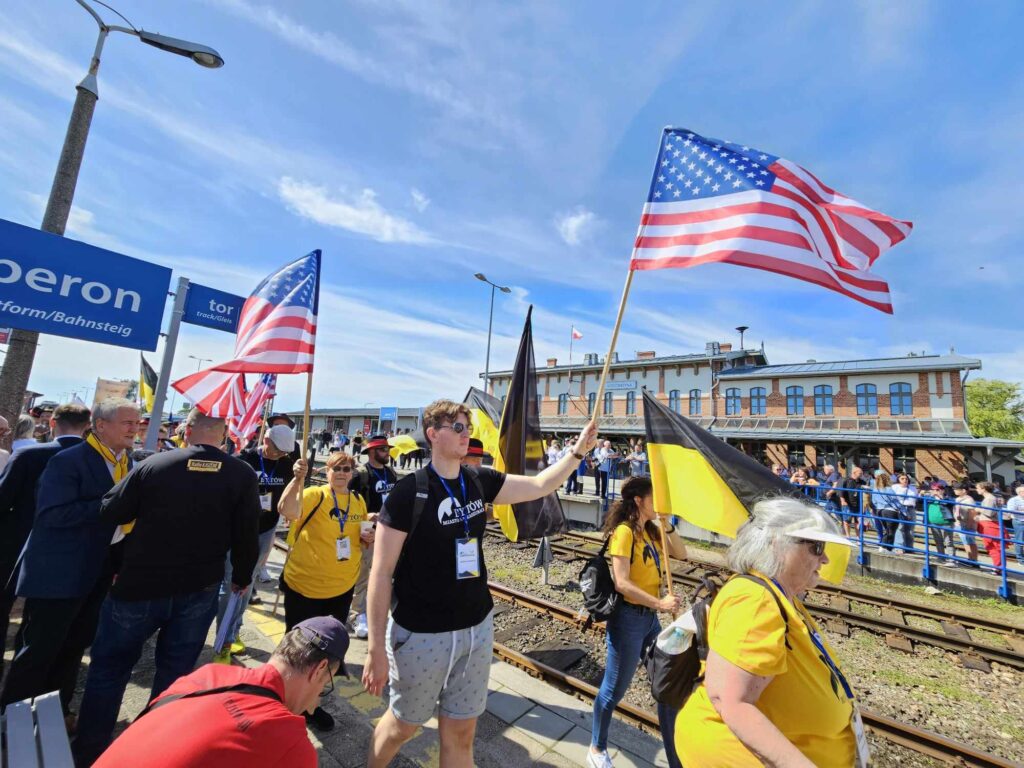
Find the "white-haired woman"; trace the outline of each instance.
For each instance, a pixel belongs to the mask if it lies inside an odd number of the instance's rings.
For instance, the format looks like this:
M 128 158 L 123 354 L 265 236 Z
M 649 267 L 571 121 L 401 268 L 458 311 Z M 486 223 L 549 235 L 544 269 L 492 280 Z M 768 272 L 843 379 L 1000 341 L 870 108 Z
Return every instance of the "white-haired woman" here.
M 858 752 L 866 761 L 863 733 L 856 710 L 853 692 L 832 651 L 802 602 L 803 595 L 818 583 L 819 569 L 829 561 L 823 550 L 827 542 L 848 545 L 834 521 L 817 507 L 795 498 L 777 497 L 756 503 L 751 520 L 741 527 L 728 555 L 731 570 L 756 579 L 733 578 L 722 587 L 707 616 L 709 649 L 702 683 L 688 700 L 676 720 L 675 741 L 680 760 L 687 768 L 759 766 L 840 767 L 858 766 Z

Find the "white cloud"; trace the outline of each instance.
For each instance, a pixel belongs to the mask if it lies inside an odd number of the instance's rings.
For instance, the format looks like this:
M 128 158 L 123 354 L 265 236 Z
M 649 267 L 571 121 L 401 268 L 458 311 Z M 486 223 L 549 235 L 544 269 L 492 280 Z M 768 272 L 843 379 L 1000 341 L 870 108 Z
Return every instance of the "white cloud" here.
M 372 189 L 366 188 L 358 195 L 345 197 L 332 197 L 325 187 L 283 176 L 278 183 L 278 195 L 294 213 L 323 225 L 365 235 L 380 242 L 390 243 L 394 242 L 427 244 L 432 241 L 430 236 L 412 223 L 385 210 L 377 200 L 377 195 Z
M 566 243 L 573 246 L 579 245 L 591 234 L 598 221 L 596 214 L 579 205 L 572 212 L 561 215 L 555 222 L 559 234 Z
M 430 198 L 426 196 L 423 192 L 415 188 L 411 189 L 411 194 L 413 201 L 413 206 L 421 213 L 425 211 L 431 202 Z

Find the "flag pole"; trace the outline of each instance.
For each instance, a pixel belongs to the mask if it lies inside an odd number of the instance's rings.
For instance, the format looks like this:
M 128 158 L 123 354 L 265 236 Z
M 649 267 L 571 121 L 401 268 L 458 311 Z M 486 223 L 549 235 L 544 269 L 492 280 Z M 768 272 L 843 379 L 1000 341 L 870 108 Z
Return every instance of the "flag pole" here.
M 616 319 L 611 338 L 609 350 L 606 356 L 601 376 L 596 399 L 594 412 L 591 421 L 596 425 L 603 406 L 603 396 L 607 378 L 613 354 L 616 347 L 619 332 L 634 273 L 634 271 L 630 266 L 624 286 Z
M 664 572 L 667 585 L 667 594 L 671 595 L 673 592 L 672 573 L 669 564 L 668 541 L 666 532 L 662 520 L 659 520 L 659 527 L 664 563 Z M 677 613 L 673 612 L 673 618 L 677 617 Z M 663 518 L 668 516 L 659 516 Z
M 313 375 L 312 364 L 307 374 L 307 384 L 304 410 L 303 433 L 303 441 L 300 445 L 300 455 L 306 457 L 309 464 L 308 445 L 311 432 L 310 414 L 311 408 L 311 399 Z M 304 483 L 297 486 L 297 495 L 300 511 L 301 509 Z M 310 474 L 313 470 L 313 466 L 308 466 L 307 470 L 306 481 L 310 480 Z M 313 456 L 315 460 L 315 450 Z

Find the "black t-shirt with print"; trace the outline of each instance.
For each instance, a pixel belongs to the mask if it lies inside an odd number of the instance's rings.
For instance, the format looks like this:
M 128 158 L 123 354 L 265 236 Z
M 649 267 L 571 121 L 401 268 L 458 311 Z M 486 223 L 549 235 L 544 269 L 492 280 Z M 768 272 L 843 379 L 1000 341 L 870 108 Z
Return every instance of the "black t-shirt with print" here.
M 398 479 L 396 474 L 390 466 L 386 465 L 379 470 L 367 464 L 357 468 L 349 485 L 349 490 L 357 493 L 363 497 L 366 502 L 368 514 L 379 513 L 383 505 L 383 501 L 393 489 Z
M 465 499 L 459 479 L 446 480 L 460 507 L 467 512 L 470 536 L 477 539 L 481 570 L 479 578 L 456 579 L 456 540 L 465 537 L 465 529 L 457 510 L 432 466 L 425 469 L 429 477 L 428 496 L 416 529 L 407 540 L 394 577 L 394 620 L 405 629 L 416 632 L 434 633 L 461 630 L 480 623 L 492 609 L 493 604 L 488 588 L 482 546 L 487 517 L 484 504 L 493 502 L 505 482 L 505 474 L 486 467 L 463 467 L 461 471 L 465 486 Z M 414 472 L 398 480 L 380 514 L 379 523 L 404 532 L 409 531 L 416 492 L 416 479 Z M 484 496 L 483 500 L 470 476 L 473 471 L 477 474 Z
M 261 459 L 262 451 L 258 449 L 248 449 L 238 453 L 238 458 L 248 464 L 257 473 L 259 484 L 259 495 L 270 493 L 271 507 L 270 511 L 262 511 L 259 518 L 258 529 L 260 534 L 270 530 L 277 525 L 279 515 L 278 506 L 284 489 L 293 478 L 293 467 L 295 459 L 291 455 L 274 460 L 264 458 L 261 466 Z

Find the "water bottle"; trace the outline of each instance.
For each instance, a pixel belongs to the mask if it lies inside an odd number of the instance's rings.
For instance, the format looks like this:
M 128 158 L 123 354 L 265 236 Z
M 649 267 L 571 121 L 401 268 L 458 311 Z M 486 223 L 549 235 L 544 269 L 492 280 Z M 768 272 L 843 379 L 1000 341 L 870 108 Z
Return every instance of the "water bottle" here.
M 659 643 L 661 648 L 665 653 L 672 655 L 676 655 L 685 651 L 689 646 L 693 636 L 688 632 L 679 627 L 674 627 L 668 638 Z

